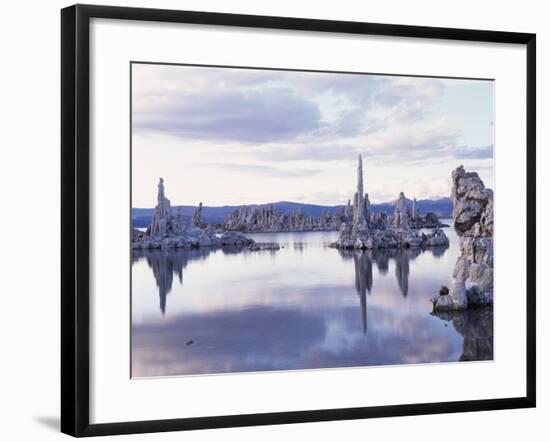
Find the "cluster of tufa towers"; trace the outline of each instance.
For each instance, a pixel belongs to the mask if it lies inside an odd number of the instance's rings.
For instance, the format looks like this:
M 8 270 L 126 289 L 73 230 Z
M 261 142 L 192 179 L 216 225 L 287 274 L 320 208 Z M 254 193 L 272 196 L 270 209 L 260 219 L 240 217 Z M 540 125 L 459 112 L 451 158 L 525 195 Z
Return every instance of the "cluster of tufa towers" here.
M 388 219 L 386 214 L 376 214 L 379 216 L 374 216 L 371 212 L 371 205 L 368 193 L 364 192 L 362 155 L 358 155 L 357 178 L 357 190 L 354 195 L 353 200 L 353 206 L 352 225 L 355 230 L 364 230 L 370 227 L 375 227 L 381 229 L 392 226 L 396 228 L 406 230 L 410 228 L 411 221 L 420 219 L 420 213 L 418 204 L 416 198 L 413 199 L 412 206 L 412 210 L 410 210 L 404 193 L 400 192 L 399 196 L 396 202 L 393 216 Z M 350 201 L 348 201 L 348 206 L 347 211 L 349 211 Z
M 147 234 L 151 237 L 163 237 L 170 233 L 176 234 L 180 234 L 185 231 L 186 227 L 183 217 L 182 208 L 178 206 L 176 213 L 173 213 L 170 201 L 165 195 L 164 182 L 163 178 L 161 177 L 158 184 L 157 203 L 155 207 L 151 223 L 147 230 Z M 200 227 L 202 223 L 201 219 L 202 213 L 202 201 L 192 216 L 190 227 Z

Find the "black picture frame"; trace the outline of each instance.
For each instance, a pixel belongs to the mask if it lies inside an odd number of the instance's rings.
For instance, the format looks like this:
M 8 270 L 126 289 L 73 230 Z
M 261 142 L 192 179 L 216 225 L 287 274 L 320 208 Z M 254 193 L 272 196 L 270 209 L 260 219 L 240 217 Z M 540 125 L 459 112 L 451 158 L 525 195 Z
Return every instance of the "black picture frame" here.
M 61 431 L 75 437 L 245 426 L 415 415 L 535 407 L 536 403 L 536 169 L 536 34 L 480 30 L 458 29 L 250 15 L 85 5 L 75 5 L 61 10 Z M 526 46 L 527 112 L 526 140 L 527 152 L 527 267 L 526 290 L 527 300 L 526 395 L 522 397 L 368 407 L 329 409 L 143 421 L 90 424 L 90 375 L 89 371 L 90 353 L 90 270 L 90 157 L 89 136 L 90 132 L 89 111 L 90 22 L 91 18 L 101 18 L 288 30 L 385 36 L 439 39 L 517 44 Z

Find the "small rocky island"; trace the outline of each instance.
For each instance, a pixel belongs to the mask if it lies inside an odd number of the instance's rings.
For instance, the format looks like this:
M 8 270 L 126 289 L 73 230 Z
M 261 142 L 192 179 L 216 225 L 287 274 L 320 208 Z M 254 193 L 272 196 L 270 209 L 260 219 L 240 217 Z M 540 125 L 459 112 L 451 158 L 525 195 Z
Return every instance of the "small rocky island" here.
M 349 199 L 347 205 L 332 209 L 324 209 L 318 217 L 306 214 L 298 208 L 289 213 L 281 213 L 273 205 L 265 206 L 243 206 L 228 215 L 222 224 L 218 226 L 220 231 L 237 231 L 245 233 L 269 233 L 292 232 L 329 231 L 338 231 L 344 222 L 348 225 L 353 224 L 355 212 Z M 402 217 L 407 216 L 407 229 L 420 229 L 444 227 L 450 227 L 441 222 L 435 213 L 429 212 L 422 216 L 416 198 L 408 201 L 402 192 L 395 202 L 396 208 L 394 216 L 388 216 L 385 212 L 371 213 L 368 193 L 362 197 L 366 213 L 367 221 L 371 226 L 384 230 L 388 227 L 388 223 L 393 224 L 396 216 L 400 218 L 397 223 L 401 222 Z M 363 195 L 362 189 L 358 194 Z M 357 207 L 355 201 L 353 207 Z
M 182 214 L 179 208 L 174 215 L 169 199 L 165 197 L 164 180 L 160 178 L 158 186 L 157 204 L 155 208 L 151 223 L 145 232 L 132 228 L 132 249 L 154 249 L 187 248 L 229 246 L 249 247 L 255 244 L 254 240 L 245 236 L 239 232 L 229 232 L 217 233 L 211 226 L 204 227 L 201 219 L 202 205 L 201 202 L 193 215 L 190 223 L 185 225 Z M 276 250 L 275 245 L 271 244 L 254 246 L 251 250 L 262 250 L 267 249 Z
M 266 207 L 244 206 L 228 215 L 219 228 L 223 231 L 237 231 L 247 233 L 307 232 L 312 231 L 338 231 L 342 223 L 350 223 L 353 219 L 350 200 L 346 205 L 339 208 L 331 213 L 327 210 L 323 211 L 320 217 L 305 214 L 301 209 L 296 209 L 289 214 L 281 213 L 272 205 Z M 435 213 L 429 211 L 425 216 L 420 215 L 416 199 L 413 199 L 409 227 L 413 229 L 448 227 L 440 221 Z M 384 223 L 387 218 L 385 211 L 371 216 L 378 222 Z M 364 197 L 368 202 L 368 193 Z M 408 202 L 405 198 L 405 207 Z
M 432 300 L 434 311 L 448 311 L 463 310 L 472 306 L 489 305 L 493 303 L 493 191 L 485 187 L 477 172 L 466 172 L 461 165 L 452 174 L 452 190 L 454 227 L 459 237 L 461 253 L 456 263 L 450 288 L 442 287 L 439 295 Z
M 443 230 L 437 226 L 441 224 L 435 215 L 435 220 L 432 216 L 422 218 L 419 213 L 415 198 L 413 202 L 413 208 L 410 212 L 404 192 L 401 192 L 395 206 L 394 215 L 388 215 L 384 212 L 376 214 L 371 213 L 368 193 L 364 193 L 362 156 L 359 156 L 357 171 L 357 188 L 353 200 L 353 208 L 351 216 L 339 226 L 339 239 L 330 246 L 341 249 L 370 249 L 393 248 L 407 248 L 441 246 L 449 245 L 449 241 Z M 435 229 L 427 233 L 418 233 L 416 229 L 426 228 L 426 224 L 431 226 L 435 224 Z

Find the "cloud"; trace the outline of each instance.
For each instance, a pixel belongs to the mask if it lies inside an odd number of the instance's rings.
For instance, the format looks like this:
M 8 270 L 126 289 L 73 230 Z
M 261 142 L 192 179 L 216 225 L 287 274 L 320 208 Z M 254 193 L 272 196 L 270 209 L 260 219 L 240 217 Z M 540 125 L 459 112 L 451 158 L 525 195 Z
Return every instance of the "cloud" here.
M 133 361 L 132 376 L 177 375 L 192 373 L 211 373 L 301 368 L 302 361 L 300 355 L 313 345 L 322 342 L 325 331 L 323 318 L 314 313 L 260 306 L 249 306 L 239 310 L 225 310 L 174 317 L 169 326 L 153 324 L 133 324 Z M 182 345 L 189 336 L 195 341 L 193 346 L 186 347 Z M 211 346 L 205 345 L 210 342 L 219 343 L 213 352 Z M 257 330 L 266 330 L 270 333 L 258 333 Z
M 423 118 L 426 108 L 441 96 L 444 86 L 440 80 L 422 78 L 392 77 L 365 75 L 197 67 L 136 65 L 133 74 L 133 122 L 135 131 L 168 133 L 175 136 L 198 140 L 235 141 L 259 143 L 268 143 L 314 137 L 317 141 L 366 134 Z
M 133 126 L 135 130 L 165 132 L 184 137 L 206 140 L 253 142 L 263 142 L 293 139 L 305 132 L 311 131 L 320 127 L 320 111 L 314 102 L 301 98 L 290 89 L 278 88 L 267 88 L 260 91 L 255 90 L 245 91 L 226 91 L 218 93 L 188 94 L 175 94 L 165 99 L 162 107 L 150 112 L 142 111 L 133 113 Z
M 455 158 L 462 159 L 488 159 L 493 158 L 493 144 L 485 146 L 479 147 L 460 146 L 456 148 L 456 151 L 454 152 Z
M 213 167 L 239 173 L 245 173 L 257 175 L 269 176 L 285 178 L 306 177 L 319 174 L 323 171 L 319 169 L 304 169 L 282 168 L 278 168 L 270 166 L 260 165 L 237 164 L 225 163 L 210 163 L 204 165 L 209 168 Z
M 375 100 L 379 103 L 389 106 L 394 106 L 406 102 L 406 103 L 431 102 L 435 101 L 441 97 L 444 91 L 445 86 L 442 80 L 431 78 L 409 77 L 394 77 L 382 84 L 375 96 Z
M 210 170 L 201 169 L 202 176 L 194 176 L 193 183 L 201 182 L 202 198 L 222 201 L 234 199 L 210 184 L 217 180 L 233 180 L 232 186 L 241 185 L 238 196 L 252 203 L 268 195 L 270 199 L 288 199 L 296 190 L 281 179 L 274 190 L 269 187 L 272 180 L 257 177 L 312 178 L 301 183 L 299 192 L 311 202 L 329 202 L 335 191 L 346 191 L 358 153 L 362 154 L 370 168 L 371 186 L 376 188 L 375 199 L 393 195 L 404 187 L 399 181 L 411 179 L 410 186 L 419 198 L 446 189 L 435 182 L 443 176 L 446 180 L 457 163 L 471 164 L 473 169 L 486 164 L 493 155 L 490 102 L 492 95 L 487 93 L 493 84 L 477 81 L 356 74 L 343 74 L 180 66 L 133 65 L 132 101 L 134 132 L 134 157 L 145 175 L 156 164 L 155 176 L 166 175 L 171 169 L 174 181 L 192 179 L 179 176 L 176 164 L 210 164 Z M 433 186 L 419 186 L 425 176 L 431 179 Z M 243 185 L 248 175 L 258 186 Z
M 378 299 L 396 300 L 393 296 L 369 297 L 367 315 L 368 331 L 364 335 L 361 320 L 360 300 L 353 294 L 353 304 L 323 305 L 319 295 L 314 303 L 311 295 L 305 300 L 316 308 L 291 309 L 284 307 L 252 305 L 237 309 L 189 313 L 174 317 L 169 323 L 155 324 L 132 323 L 132 377 L 183 375 L 187 374 L 218 373 L 386 365 L 448 361 L 456 361 L 462 352 L 464 340 L 452 327 L 446 335 L 439 332 L 442 323 L 427 314 L 419 315 L 408 309 L 403 315 L 396 315 L 394 306 L 381 304 Z M 337 293 L 350 293 L 349 285 L 341 285 Z M 193 345 L 185 346 L 186 340 L 193 340 Z M 377 284 L 383 281 L 379 277 Z
M 312 142 L 311 144 L 302 143 L 298 145 L 282 145 L 276 144 L 268 145 L 257 149 L 252 153 L 257 159 L 268 161 L 296 161 L 309 160 L 314 161 L 355 160 L 360 150 L 358 146 L 348 145 L 341 145 L 329 143 L 325 144 Z
M 383 130 L 360 137 L 344 140 L 348 144 L 342 144 L 332 141 L 317 142 L 316 140 L 304 140 L 297 144 L 279 144 L 273 143 L 257 147 L 251 154 L 256 158 L 263 161 L 291 161 L 310 160 L 318 162 L 343 161 L 354 161 L 358 154 L 372 161 L 378 161 L 384 163 L 395 161 L 400 163 L 425 162 L 440 162 L 452 159 L 487 159 L 493 157 L 493 146 L 470 146 L 459 143 L 460 132 L 444 119 L 440 119 L 423 126 L 397 125 L 389 130 Z

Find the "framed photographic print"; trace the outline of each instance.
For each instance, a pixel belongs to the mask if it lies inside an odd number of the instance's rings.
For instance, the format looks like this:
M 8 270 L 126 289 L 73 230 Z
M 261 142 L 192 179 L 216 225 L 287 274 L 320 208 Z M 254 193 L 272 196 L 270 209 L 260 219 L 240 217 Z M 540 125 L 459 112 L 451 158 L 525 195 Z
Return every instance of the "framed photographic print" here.
M 86 436 L 531 407 L 535 406 L 535 44 L 534 34 L 198 12 L 77 5 L 62 10 L 62 431 L 73 436 Z

